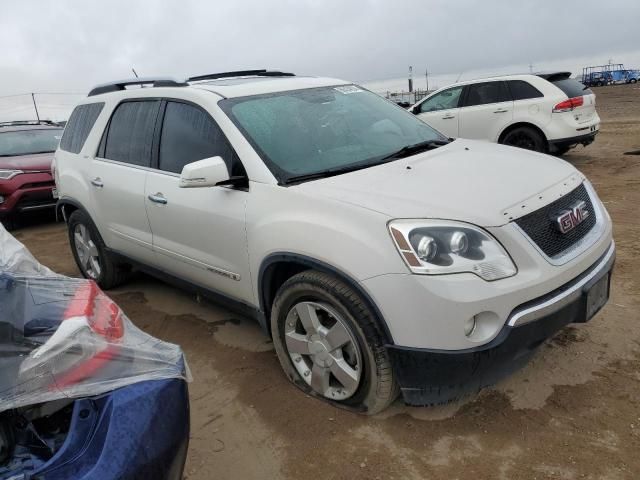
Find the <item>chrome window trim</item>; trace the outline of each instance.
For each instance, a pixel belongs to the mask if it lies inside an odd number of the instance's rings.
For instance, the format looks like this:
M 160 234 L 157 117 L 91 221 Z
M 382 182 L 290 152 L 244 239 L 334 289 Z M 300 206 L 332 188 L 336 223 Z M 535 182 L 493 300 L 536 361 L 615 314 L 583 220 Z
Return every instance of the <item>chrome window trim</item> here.
M 599 240 L 605 232 L 606 228 L 606 214 L 603 210 L 601 203 L 589 181 L 585 180 L 584 184 L 592 204 L 596 218 L 596 222 L 592 229 L 582 238 L 575 243 L 570 247 L 559 254 L 553 257 L 548 256 L 515 221 L 511 222 L 515 229 L 520 232 L 533 248 L 549 263 L 555 266 L 560 266 L 565 264 L 576 258 L 587 250 Z
M 178 178 L 180 178 L 180 174 L 164 171 L 159 169 L 155 169 L 150 167 L 141 166 L 125 162 L 118 161 L 95 156 L 94 160 L 113 164 L 136 169 L 148 172 L 161 174 Z
M 508 325 L 512 327 L 520 326 L 534 321 L 558 311 L 565 306 L 574 301 L 582 295 L 582 288 L 605 268 L 607 267 L 615 252 L 615 243 L 613 240 L 605 255 L 591 271 L 567 290 L 539 304 L 524 309 L 512 315 L 508 321 Z

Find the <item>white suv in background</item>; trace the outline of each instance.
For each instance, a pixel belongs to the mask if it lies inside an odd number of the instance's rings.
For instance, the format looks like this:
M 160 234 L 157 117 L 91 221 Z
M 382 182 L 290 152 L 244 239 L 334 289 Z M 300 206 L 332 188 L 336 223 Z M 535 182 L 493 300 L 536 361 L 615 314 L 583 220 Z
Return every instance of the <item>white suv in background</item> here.
M 305 392 L 359 412 L 375 413 L 393 401 L 400 389 L 407 404 L 422 405 L 447 402 L 492 383 L 523 364 L 542 342 L 568 323 L 588 321 L 607 302 L 614 249 L 611 220 L 590 183 L 572 165 L 553 157 L 482 142 L 463 140 L 450 141 L 405 110 L 364 89 L 344 81 L 260 70 L 200 76 L 183 81 L 164 79 L 138 79 L 99 86 L 73 111 L 55 157 L 55 176 L 60 198 L 57 209 L 68 225 L 71 250 L 82 273 L 107 289 L 121 283 L 132 269 L 139 269 L 207 295 L 257 320 L 271 337 L 286 375 Z M 152 88 L 127 88 L 144 83 Z
M 411 112 L 430 125 L 450 138 L 460 138 L 485 140 L 541 152 L 561 155 L 579 144 L 586 146 L 593 142 L 599 129 L 600 119 L 595 108 L 595 94 L 581 83 L 571 77 L 570 71 L 532 75 L 513 75 L 466 81 L 437 90 L 410 108 Z

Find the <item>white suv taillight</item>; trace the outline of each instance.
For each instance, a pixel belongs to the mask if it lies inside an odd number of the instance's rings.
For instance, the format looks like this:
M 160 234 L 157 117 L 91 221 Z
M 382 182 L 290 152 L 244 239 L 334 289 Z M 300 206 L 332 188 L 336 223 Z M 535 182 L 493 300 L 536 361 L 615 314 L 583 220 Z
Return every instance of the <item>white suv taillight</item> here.
M 582 106 L 584 103 L 584 97 L 582 96 L 570 98 L 555 105 L 553 109 L 554 114 L 555 113 L 568 112 L 573 110 L 578 107 Z

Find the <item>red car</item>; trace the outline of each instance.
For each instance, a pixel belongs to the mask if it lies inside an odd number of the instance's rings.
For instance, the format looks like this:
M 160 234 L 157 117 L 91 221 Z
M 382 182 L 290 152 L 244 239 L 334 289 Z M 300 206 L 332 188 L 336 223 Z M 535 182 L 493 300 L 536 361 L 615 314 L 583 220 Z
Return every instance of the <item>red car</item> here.
M 10 122 L 0 124 L 0 220 L 10 221 L 23 212 L 52 208 L 56 203 L 53 192 L 54 182 L 51 172 L 51 165 L 54 153 L 61 137 L 63 129 L 59 125 L 49 122 Z

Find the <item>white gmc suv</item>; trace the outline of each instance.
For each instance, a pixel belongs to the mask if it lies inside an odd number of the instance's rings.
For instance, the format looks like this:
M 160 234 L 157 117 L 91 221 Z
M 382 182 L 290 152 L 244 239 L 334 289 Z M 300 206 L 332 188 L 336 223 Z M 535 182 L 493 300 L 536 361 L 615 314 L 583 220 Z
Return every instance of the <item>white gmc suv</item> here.
M 522 365 L 542 342 L 570 322 L 588 322 L 607 301 L 614 254 L 611 220 L 590 183 L 570 164 L 550 156 L 487 143 L 462 140 L 451 141 L 403 109 L 358 86 L 336 79 L 301 77 L 274 71 L 259 70 L 199 76 L 187 80 L 139 79 L 100 85 L 73 111 L 54 159 L 54 173 L 59 192 L 58 213 L 67 221 L 72 252 L 82 273 L 106 288 L 115 287 L 131 269 L 140 269 L 204 294 L 257 319 L 273 340 L 281 365 L 289 378 L 305 392 L 362 413 L 376 413 L 393 401 L 400 389 L 407 404 L 419 405 L 441 404 L 482 388 Z M 152 88 L 127 88 L 140 83 Z
M 472 80 L 451 85 L 435 91 L 410 109 L 418 117 L 450 138 L 460 138 L 484 140 L 560 156 L 579 144 L 586 146 L 593 142 L 599 129 L 600 120 L 595 107 L 595 94 L 586 86 L 571 77 L 570 71 L 533 75 L 514 75 Z

